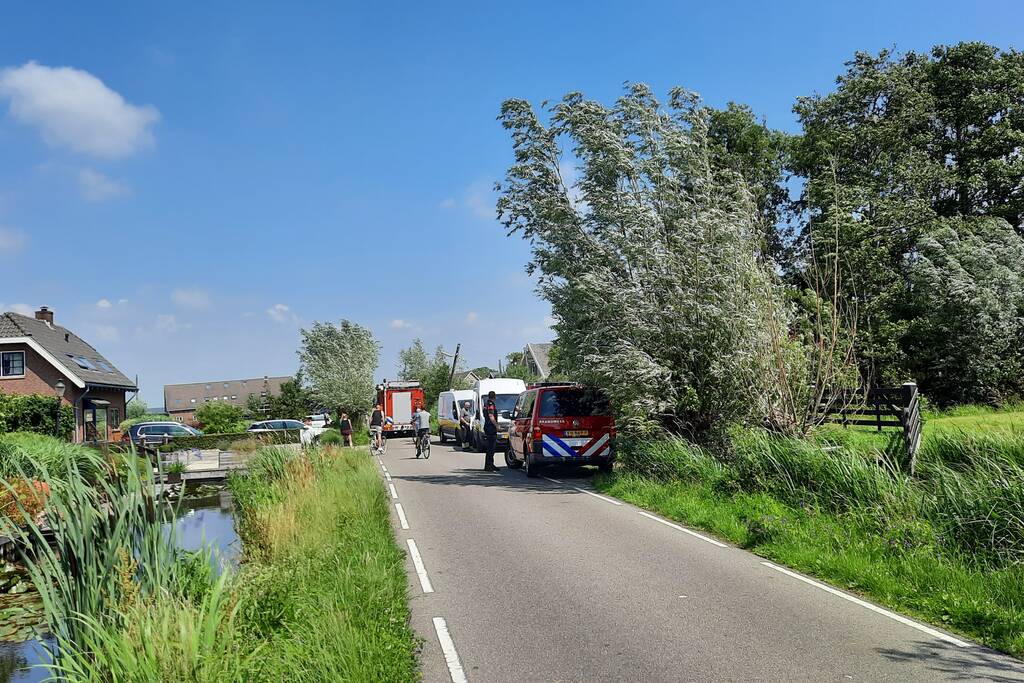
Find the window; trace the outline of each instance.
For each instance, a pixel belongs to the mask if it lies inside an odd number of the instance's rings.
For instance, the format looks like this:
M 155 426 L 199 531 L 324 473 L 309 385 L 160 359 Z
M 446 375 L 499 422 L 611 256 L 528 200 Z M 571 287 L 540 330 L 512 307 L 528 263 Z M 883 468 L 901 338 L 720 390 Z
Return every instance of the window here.
M 120 408 L 111 408 L 110 415 L 111 423 L 114 429 L 119 428 L 120 422 Z
M 222 400 L 228 400 L 229 397 L 226 395 L 225 394 L 222 398 Z
M 205 387 L 208 391 L 211 387 L 211 385 L 210 384 L 206 384 Z
M 223 386 L 224 388 L 228 388 L 229 387 L 229 383 L 225 382 L 224 381 Z
M 195 404 L 197 401 L 197 399 L 195 398 L 191 398 L 190 401 L 190 403 Z
M 83 356 L 78 356 L 70 354 L 65 354 L 70 358 L 81 368 L 91 370 L 96 370 L 96 368 L 91 361 Z
M 12 352 L 3 352 L 0 356 L 0 376 L 5 377 L 23 377 L 25 374 L 25 351 L 14 351 Z
M 113 373 L 114 371 L 112 367 L 105 361 L 101 359 L 96 359 L 95 361 L 98 366 L 103 370 L 109 373 Z
M 231 399 L 234 400 L 238 398 L 237 395 L 231 395 Z
M 611 407 L 608 400 L 602 393 L 587 389 L 565 389 L 561 390 L 548 390 L 543 392 L 540 402 L 540 417 L 565 417 L 602 416 L 611 415 Z

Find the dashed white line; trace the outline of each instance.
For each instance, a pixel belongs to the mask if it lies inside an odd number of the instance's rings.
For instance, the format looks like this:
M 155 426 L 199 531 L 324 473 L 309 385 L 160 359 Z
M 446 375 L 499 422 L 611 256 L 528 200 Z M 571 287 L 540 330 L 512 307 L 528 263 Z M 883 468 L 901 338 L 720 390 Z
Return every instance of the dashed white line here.
M 466 683 L 467 679 L 445 621 L 442 617 L 433 617 L 433 623 L 453 683 Z
M 393 499 L 397 499 L 398 495 L 393 483 L 388 484 L 391 496 Z
M 863 607 L 939 639 L 960 647 L 972 647 L 972 644 L 958 639 L 905 617 L 850 595 L 785 568 L 763 560 L 761 564 L 772 569 L 829 593 Z
M 391 482 L 392 480 L 392 478 L 390 474 L 386 472 L 384 474 L 386 481 Z
M 638 514 L 653 520 L 677 530 L 688 534 L 716 546 L 724 548 L 728 547 L 727 545 L 669 521 L 644 511 L 638 511 Z
M 412 560 L 424 593 L 430 593 L 434 592 L 428 576 L 421 556 L 414 540 L 410 538 L 407 542 Z
M 400 502 L 395 504 L 396 510 L 400 521 L 401 529 L 407 530 L 410 528 L 402 505 Z

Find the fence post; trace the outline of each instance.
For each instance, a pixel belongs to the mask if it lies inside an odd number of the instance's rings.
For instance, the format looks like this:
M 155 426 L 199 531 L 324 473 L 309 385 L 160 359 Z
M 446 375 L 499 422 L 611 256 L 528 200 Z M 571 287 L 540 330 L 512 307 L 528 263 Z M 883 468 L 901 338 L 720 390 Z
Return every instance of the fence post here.
M 917 398 L 918 389 L 915 382 L 906 382 L 901 387 L 901 401 L 903 409 L 901 419 L 903 426 L 906 451 L 906 458 L 905 469 L 912 477 L 915 473 L 917 452 L 920 444 L 921 424 L 919 405 Z

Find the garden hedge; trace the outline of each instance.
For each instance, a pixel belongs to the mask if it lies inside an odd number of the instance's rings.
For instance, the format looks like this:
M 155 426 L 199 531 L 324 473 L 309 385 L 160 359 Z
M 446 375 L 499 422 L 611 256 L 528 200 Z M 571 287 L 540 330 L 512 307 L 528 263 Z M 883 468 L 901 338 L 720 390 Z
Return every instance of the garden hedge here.
M 257 440 L 268 445 L 299 443 L 301 430 L 295 429 L 256 433 L 205 434 L 201 436 L 176 437 L 166 444 L 159 445 L 156 449 L 162 452 L 173 452 L 194 449 L 206 450 L 211 449 L 230 450 L 233 443 L 246 440 Z

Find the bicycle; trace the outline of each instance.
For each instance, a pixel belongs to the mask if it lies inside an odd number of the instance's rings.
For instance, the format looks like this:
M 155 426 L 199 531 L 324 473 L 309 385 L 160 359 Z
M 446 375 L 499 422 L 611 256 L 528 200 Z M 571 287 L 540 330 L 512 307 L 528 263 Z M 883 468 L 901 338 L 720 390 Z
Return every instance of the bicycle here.
M 430 455 L 430 431 L 426 431 L 418 437 L 416 445 L 417 445 L 417 453 L 416 457 L 418 458 L 422 456 L 425 459 L 429 459 Z
M 370 433 L 369 449 L 371 456 L 381 456 L 385 454 L 387 449 L 387 440 L 381 432 L 380 437 L 380 446 L 375 443 L 374 433 L 372 430 Z

